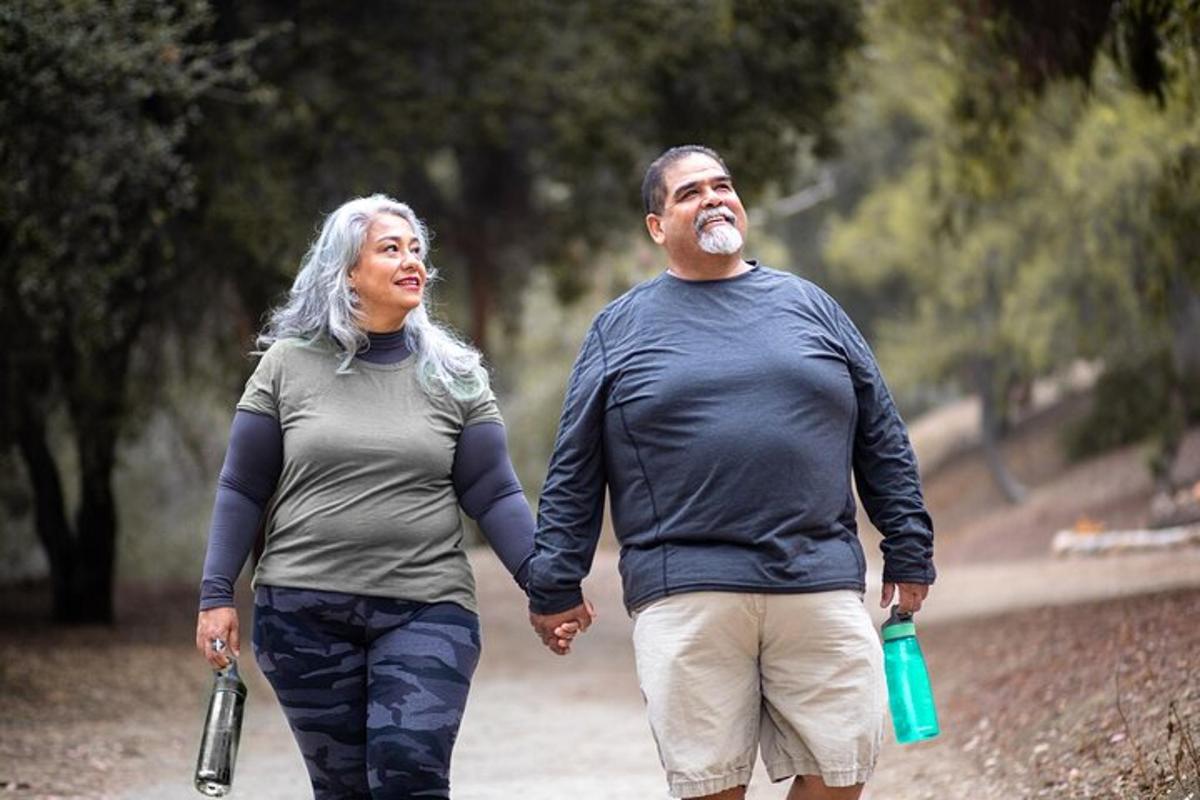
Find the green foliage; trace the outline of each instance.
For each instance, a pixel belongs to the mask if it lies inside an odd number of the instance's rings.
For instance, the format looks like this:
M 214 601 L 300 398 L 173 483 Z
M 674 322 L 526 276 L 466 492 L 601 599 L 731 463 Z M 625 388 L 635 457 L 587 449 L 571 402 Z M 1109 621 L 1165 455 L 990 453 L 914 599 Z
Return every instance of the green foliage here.
M 1011 386 L 1054 371 L 1081 357 L 1139 369 L 1166 388 L 1142 396 L 1151 409 L 1131 416 L 1129 430 L 1139 430 L 1143 416 L 1170 420 L 1162 447 L 1182 430 L 1181 382 L 1200 372 L 1193 345 L 1197 332 L 1193 311 L 1200 286 L 1196 216 L 1200 193 L 1200 106 L 1196 101 L 1200 47 L 1195 3 L 1164 3 L 1154 17 L 1163 77 L 1150 88 L 1134 71 L 1120 38 L 1145 20 L 1116 13 L 1109 35 L 1120 58 L 1081 52 L 1101 41 L 1090 27 L 1062 45 L 1029 33 L 1039 23 L 1016 15 L 972 16 L 959 4 L 913 10 L 912 4 L 885 2 L 872 7 L 868 20 L 869 55 L 856 66 L 859 91 L 848 109 L 852 140 L 878 131 L 917 130 L 906 142 L 903 161 L 883 173 L 851 215 L 834 226 L 825 254 L 836 267 L 868 287 L 902 282 L 901 303 L 880 326 L 882 358 L 902 386 L 951 382 L 1003 404 Z M 1035 42 L 1054 56 L 1031 66 L 1024 61 Z M 1085 63 L 1087 83 L 1074 81 Z
M 15 407 L 14 396 L 57 386 L 78 409 L 106 407 L 100 418 L 88 417 L 87 424 L 119 427 L 122 376 L 134 343 L 149 321 L 169 317 L 183 279 L 169 227 L 195 202 L 195 173 L 185 154 L 186 138 L 201 121 L 198 103 L 205 94 L 245 79 L 234 53 L 195 41 L 212 20 L 203 3 L 169 4 L 139 0 L 111 2 L 18 2 L 0 8 L 0 80 L 7 88 L 0 100 L 0 117 L 8 121 L 0 135 L 0 240 L 3 244 L 3 334 L 6 362 L 6 411 Z
M 744 4 L 718 0 L 684 4 L 662 0 L 642 3 L 486 0 L 455 4 L 375 2 L 240 3 L 227 9 L 221 27 L 241 37 L 282 22 L 292 31 L 261 51 L 255 66 L 279 91 L 278 106 L 247 117 L 231 117 L 221 132 L 249 168 L 227 171 L 231 195 L 263 192 L 262 170 L 290 189 L 273 230 L 287 230 L 301 247 L 312 218 L 355 193 L 386 191 L 410 202 L 438 233 L 436 259 L 451 278 L 466 276 L 473 339 L 484 342 L 492 310 L 515 320 L 521 288 L 534 268 L 548 268 L 561 301 L 578 297 L 588 283 L 580 278 L 599 248 L 610 247 L 638 222 L 640 174 L 650 159 L 668 145 L 700 140 L 724 150 L 747 192 L 788 175 L 800 142 L 829 140 L 829 115 L 845 53 L 857 40 L 857 6 L 834 0 L 774 0 Z M 257 204 L 258 213 L 271 213 L 272 204 Z
M 218 46 L 202 39 L 213 19 L 205 3 L 165 3 L 148 0 L 16 0 L 0 8 L 0 81 L 6 88 L 0 104 L 0 278 L 0 445 L 17 444 L 34 492 L 38 534 L 47 552 L 54 586 L 56 619 L 67 621 L 111 621 L 117 515 L 112 487 L 118 438 L 127 430 L 139 397 L 154 394 L 154 382 L 134 386 L 135 353 L 156 353 L 149 333 L 163 330 L 197 284 L 179 257 L 174 228 L 196 201 L 196 177 L 187 148 L 190 134 L 202 123 L 201 99 L 218 91 L 245 88 L 251 80 L 239 56 L 245 45 Z M 75 520 L 70 522 L 58 449 L 52 440 L 52 412 L 63 409 L 79 477 Z
M 1172 420 L 1162 414 L 1162 409 L 1168 406 L 1173 383 L 1165 378 L 1166 373 L 1160 364 L 1157 370 L 1143 363 L 1130 365 L 1116 364 L 1105 370 L 1096 385 L 1092 408 L 1087 415 L 1063 431 L 1063 444 L 1069 459 L 1082 459 L 1100 454 L 1115 447 L 1147 441 L 1156 444 L 1160 438 L 1180 435 Z M 1185 395 L 1188 399 L 1184 420 L 1188 424 L 1200 423 L 1200 376 L 1189 375 L 1184 377 Z

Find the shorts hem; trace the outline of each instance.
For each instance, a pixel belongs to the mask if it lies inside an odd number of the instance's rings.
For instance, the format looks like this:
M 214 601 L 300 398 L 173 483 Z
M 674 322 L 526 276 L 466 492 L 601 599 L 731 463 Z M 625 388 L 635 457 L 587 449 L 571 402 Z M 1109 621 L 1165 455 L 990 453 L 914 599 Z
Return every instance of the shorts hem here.
M 828 787 L 845 787 L 866 783 L 873 772 L 873 767 L 855 767 L 847 769 L 822 769 L 815 762 L 787 759 L 765 764 L 771 782 L 779 782 L 798 775 L 819 775 Z
M 674 797 L 685 798 L 700 797 L 716 793 L 742 785 L 748 785 L 752 774 L 752 768 L 742 768 L 721 776 L 698 780 L 693 780 L 667 777 L 670 794 Z

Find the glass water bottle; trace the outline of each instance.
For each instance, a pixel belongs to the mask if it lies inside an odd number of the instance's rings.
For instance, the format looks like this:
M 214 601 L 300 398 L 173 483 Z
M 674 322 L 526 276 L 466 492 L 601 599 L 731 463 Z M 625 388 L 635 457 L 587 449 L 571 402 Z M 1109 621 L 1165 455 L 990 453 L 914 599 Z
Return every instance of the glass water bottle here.
M 211 797 L 221 797 L 230 793 L 234 767 L 242 725 L 247 689 L 238 672 L 236 659 L 230 654 L 229 663 L 225 668 L 215 671 L 213 688 L 203 731 L 194 780 L 195 787 L 201 794 Z M 224 642 L 215 639 L 214 650 L 221 653 L 225 648 Z

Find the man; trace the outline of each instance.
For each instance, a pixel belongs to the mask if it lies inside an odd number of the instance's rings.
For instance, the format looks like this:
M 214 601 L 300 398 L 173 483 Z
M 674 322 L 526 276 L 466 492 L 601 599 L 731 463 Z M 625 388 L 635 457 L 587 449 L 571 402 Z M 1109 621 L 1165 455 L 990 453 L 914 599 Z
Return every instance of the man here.
M 679 797 L 742 798 L 759 748 L 772 781 L 794 777 L 788 800 L 856 799 L 873 768 L 881 739 L 885 693 L 879 641 L 863 605 L 865 562 L 856 527 L 851 472 L 872 522 L 884 535 L 883 607 L 898 593 L 901 612 L 917 612 L 933 580 L 932 531 L 908 437 L 867 344 L 837 303 L 808 281 L 742 259 L 747 217 L 723 160 L 708 147 L 688 146 L 669 149 L 650 165 L 642 189 L 649 235 L 665 252 L 668 270 L 609 304 L 593 321 L 573 370 L 544 490 L 529 577 L 531 621 L 545 643 L 560 652 L 570 644 L 559 626 L 586 628 L 592 616 L 579 588 L 595 554 L 607 487 L 618 541 L 625 603 L 635 619 L 634 642 L 639 679 L 671 792 Z

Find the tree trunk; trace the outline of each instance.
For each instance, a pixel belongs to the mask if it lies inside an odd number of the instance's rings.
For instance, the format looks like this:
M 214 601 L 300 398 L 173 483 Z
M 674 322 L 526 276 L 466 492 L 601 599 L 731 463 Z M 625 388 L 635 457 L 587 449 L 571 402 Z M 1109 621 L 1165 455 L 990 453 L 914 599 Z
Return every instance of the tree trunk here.
M 1004 424 L 1003 412 L 999 405 L 992 366 L 982 364 L 979 368 L 979 383 L 978 388 L 981 401 L 981 441 L 986 464 L 993 480 L 1008 502 L 1015 504 L 1021 503 L 1027 495 L 1027 490 L 1008 469 L 1004 461 L 1000 445 Z
M 468 259 L 468 274 L 471 315 L 469 334 L 475 347 L 486 355 L 488 351 L 488 328 L 494 304 L 493 287 L 497 266 L 492 255 L 492 250 L 484 233 L 479 232 L 465 243 L 464 250 Z
M 1181 362 L 1177 353 L 1169 352 L 1162 357 L 1163 378 L 1166 384 L 1165 406 L 1162 410 L 1152 437 L 1149 465 L 1157 495 L 1170 498 L 1177 488 L 1174 478 L 1174 469 L 1187 427 L 1187 400 L 1184 383 L 1179 366 Z
M 75 550 L 77 557 L 72 601 L 77 602 L 67 623 L 110 623 L 114 621 L 113 598 L 117 524 L 116 503 L 112 484 L 120 428 L 125 414 L 125 385 L 130 354 L 138 325 L 135 321 L 129 325 L 127 333 L 107 347 L 100 347 L 87 359 L 79 359 L 76 350 L 65 350 L 58 363 L 67 392 L 79 461 L 79 502 L 75 523 Z
M 64 621 L 83 623 L 110 623 L 114 621 L 113 597 L 117 525 L 116 506 L 112 486 L 112 477 L 115 464 L 116 436 L 101 423 L 98 430 L 85 426 L 77 438 L 80 458 L 80 504 L 75 525 L 78 559 L 73 599 L 79 602 L 72 618 Z
M 36 529 L 49 561 L 53 598 L 53 617 L 56 622 L 74 621 L 82 612 L 80 600 L 74 587 L 78 584 L 78 558 L 71 529 L 67 520 L 59 470 L 47 440 L 44 419 L 30 408 L 22 408 L 17 433 L 18 446 L 24 460 L 34 492 Z
M 49 562 L 53 597 L 53 621 L 61 623 L 111 623 L 113 619 L 113 578 L 115 562 L 116 514 L 111 482 L 115 456 L 115 441 L 112 437 L 80 436 L 81 500 L 74 533 L 68 523 L 59 470 L 48 442 L 44 420 L 26 408 L 18 435 L 19 448 L 28 470 L 35 497 L 35 525 Z

